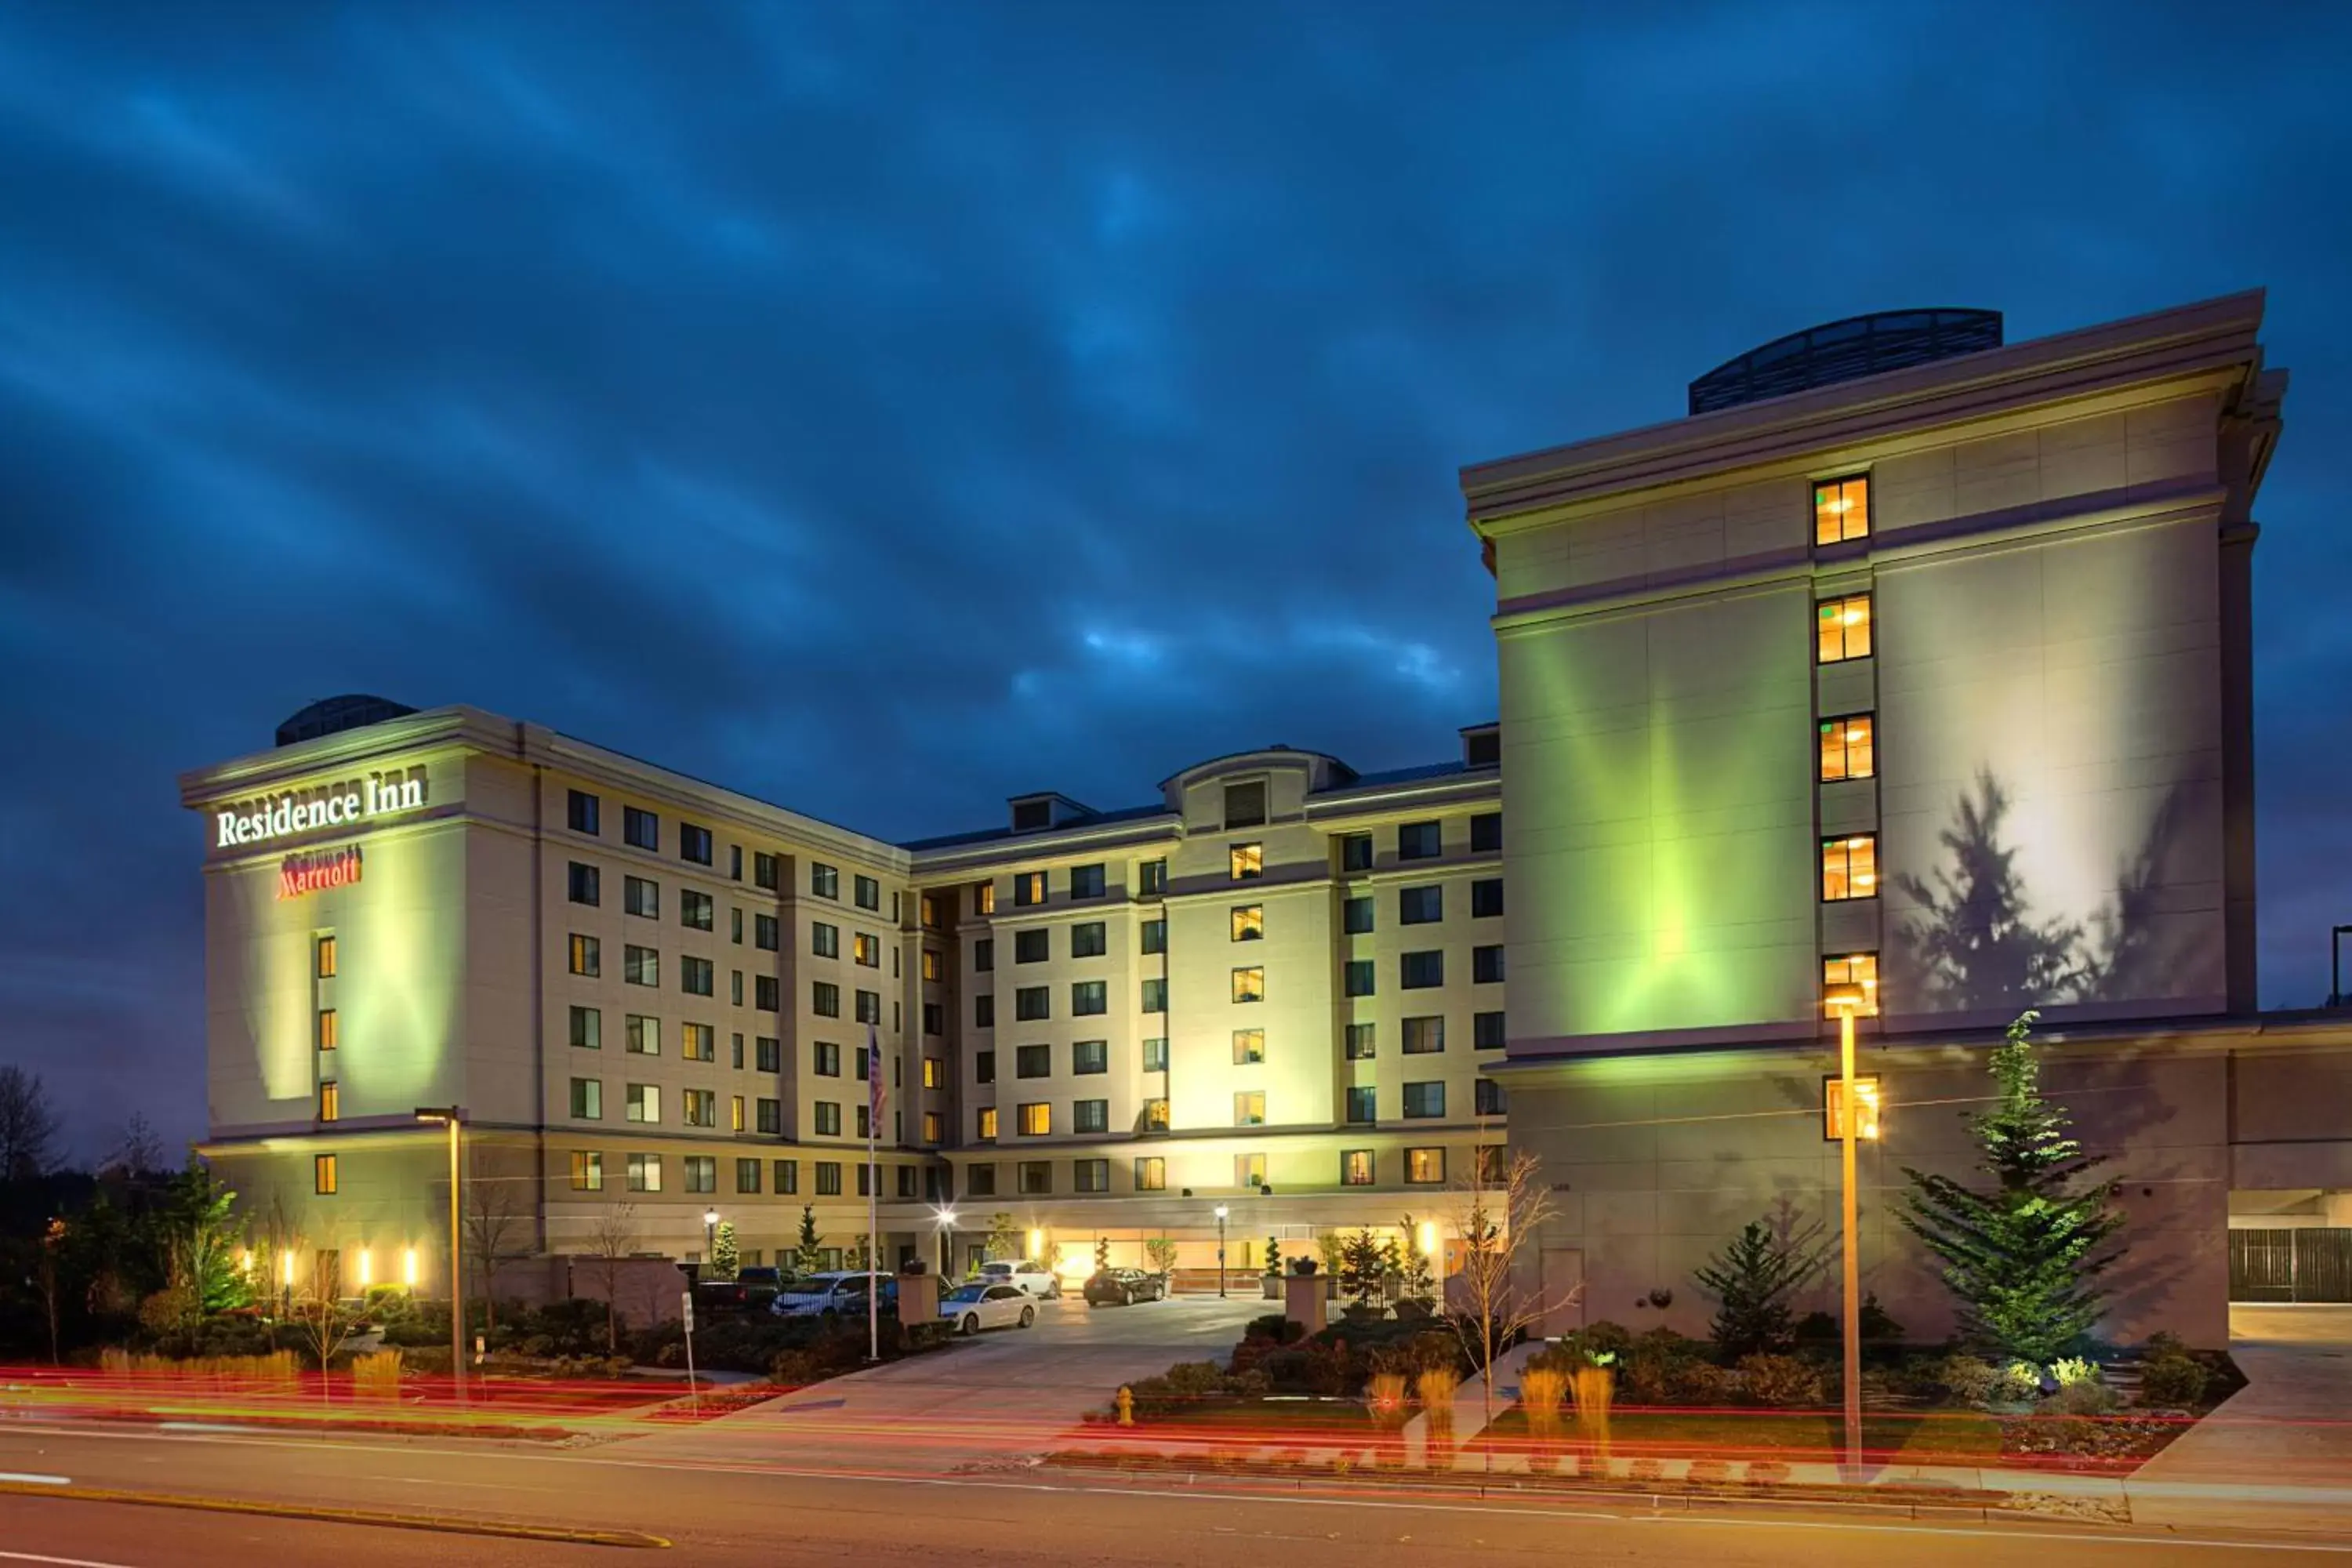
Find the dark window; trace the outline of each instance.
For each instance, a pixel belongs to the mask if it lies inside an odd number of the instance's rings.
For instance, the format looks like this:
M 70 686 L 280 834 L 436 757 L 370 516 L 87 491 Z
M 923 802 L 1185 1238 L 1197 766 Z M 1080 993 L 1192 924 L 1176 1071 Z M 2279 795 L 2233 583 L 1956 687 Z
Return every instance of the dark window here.
M 839 897 L 838 883 L 839 876 L 837 868 L 827 864 L 811 862 L 811 891 L 813 895 L 837 901 Z
M 1081 1134 L 1107 1132 L 1108 1121 L 1107 1100 L 1078 1100 L 1073 1103 L 1073 1131 Z
M 1050 987 L 1046 986 L 1017 987 L 1015 994 L 1015 1017 L 1021 1021 L 1037 1021 L 1050 1018 Z
M 781 1101 L 772 1098 L 761 1098 L 756 1102 L 756 1131 L 764 1134 L 781 1134 Z
M 753 858 L 753 879 L 756 886 L 772 890 L 779 889 L 780 873 L 778 856 L 762 852 L 755 852 Z
M 835 958 L 839 956 L 839 928 L 828 922 L 815 921 L 811 924 L 812 941 L 812 952 L 817 956 Z
M 774 1191 L 781 1194 L 795 1194 L 799 1190 L 797 1160 L 779 1160 L 772 1161 L 774 1182 Z
M 629 984 L 646 986 L 658 986 L 659 959 L 657 950 L 627 944 L 625 948 L 625 981 Z
M 1264 780 L 1226 785 L 1224 791 L 1224 828 L 1233 829 L 1261 826 L 1267 821 L 1267 786 Z
M 773 1037 L 755 1037 L 754 1047 L 756 1069 L 762 1072 L 781 1072 L 781 1040 Z
M 968 1196 L 993 1196 L 997 1190 L 997 1167 L 992 1163 L 982 1163 L 967 1166 L 966 1181 Z
M 992 1084 L 995 1080 L 995 1052 L 992 1049 L 982 1049 L 974 1053 L 974 1064 L 975 1082 L 981 1084 Z
M 777 1013 L 781 1009 L 780 982 L 777 976 L 760 975 L 754 977 L 754 1002 L 756 1010 Z
M 1349 960 L 1346 964 L 1344 974 L 1344 994 L 1350 997 L 1370 996 L 1375 994 L 1375 960 Z
M 1101 1016 L 1108 1013 L 1107 982 L 1098 980 L 1072 983 L 1072 1014 L 1077 1016 Z
M 1402 860 L 1436 858 L 1442 852 L 1441 824 L 1435 821 L 1402 824 L 1398 827 L 1398 858 Z
M 1107 952 L 1107 927 L 1104 921 L 1078 923 L 1071 928 L 1070 938 L 1071 953 L 1074 958 L 1101 956 Z
M 1414 1083 L 1409 1082 L 1402 1085 L 1403 1116 L 1408 1119 L 1440 1119 L 1445 1115 L 1445 1084 L 1442 1081 Z
M 824 981 L 813 982 L 812 1008 L 817 1016 L 836 1018 L 841 1016 L 840 989 L 836 984 Z
M 684 993 L 703 996 L 712 996 L 714 984 L 714 965 L 711 960 L 687 955 L 680 959 L 681 989 Z
M 1489 729 L 1475 732 L 1465 737 L 1465 762 L 1470 767 L 1498 766 L 1500 762 L 1500 731 Z
M 705 931 L 712 931 L 715 926 L 715 903 L 710 895 L 697 890 L 681 889 L 679 896 L 680 918 L 682 926 Z
M 854 879 L 854 891 L 855 902 L 858 907 L 871 910 L 878 910 L 880 907 L 880 890 L 878 881 L 872 878 L 860 875 Z
M 1017 1166 L 1018 1192 L 1024 1195 L 1046 1194 L 1052 1193 L 1051 1162 L 1020 1162 Z
M 754 918 L 754 942 L 759 949 L 777 952 L 780 948 L 780 922 L 776 916 L 757 913 Z
M 740 1194 L 759 1194 L 762 1189 L 761 1162 L 756 1157 L 737 1157 L 736 1162 L 736 1176 L 735 1190 Z
M 913 1198 L 917 1190 L 917 1168 L 911 1165 L 897 1166 L 897 1193 L 900 1198 Z
M 1474 1015 L 1474 1047 L 1480 1050 L 1503 1048 L 1507 1043 L 1506 1015 L 1503 1011 L 1485 1011 Z
M 680 855 L 683 859 L 706 866 L 713 863 L 713 837 L 708 828 L 688 823 L 680 823 Z
M 1370 895 L 1348 898 L 1343 904 L 1343 931 L 1348 934 L 1368 934 L 1375 930 L 1375 899 Z
M 1139 885 L 1140 892 L 1147 895 L 1165 893 L 1167 884 L 1167 865 L 1164 858 L 1141 862 L 1139 868 Z
M 1347 872 L 1370 871 L 1373 867 L 1374 847 L 1372 836 L 1367 832 L 1344 835 L 1340 840 L 1342 868 Z
M 596 795 L 572 789 L 568 794 L 568 825 L 572 831 L 591 836 L 600 836 L 601 801 Z
M 1505 948 L 1499 944 L 1473 947 L 1473 980 L 1475 984 L 1499 984 L 1505 979 Z
M 1370 1124 L 1376 1121 L 1376 1089 L 1371 1086 L 1349 1086 L 1347 1089 L 1345 1106 L 1345 1119 L 1349 1124 Z
M 1023 1045 L 1016 1048 L 1016 1077 L 1024 1079 L 1044 1079 L 1051 1076 L 1051 1047 L 1047 1045 Z
M 1050 932 L 1045 928 L 1018 931 L 1014 934 L 1014 958 L 1016 963 L 1044 962 L 1050 959 Z
M 659 895 L 658 884 L 649 879 L 631 876 L 625 878 L 625 911 L 630 915 L 648 919 L 658 919 Z
M 568 892 L 571 902 L 594 907 L 600 903 L 600 878 L 598 867 L 572 861 L 568 870 Z
M 819 1161 L 815 1165 L 815 1187 L 818 1195 L 841 1195 L 841 1165 L 836 1162 Z
M 879 1026 L 881 1022 L 881 997 L 877 992 L 859 990 L 855 993 L 855 1016 L 856 1022 Z
M 944 1036 L 943 1005 L 937 1002 L 924 1002 L 922 1005 L 922 1032 L 927 1036 Z
M 1034 800 L 1016 803 L 1013 807 L 1012 825 L 1015 832 L 1038 830 L 1050 826 L 1052 823 L 1052 803 L 1048 800 Z
M 1073 1073 L 1079 1076 L 1093 1075 L 1107 1073 L 1108 1058 L 1108 1042 L 1104 1040 L 1084 1040 L 1075 1042 L 1072 1047 Z
M 1376 1055 L 1376 1025 L 1370 1022 L 1349 1024 L 1346 1026 L 1345 1044 L 1345 1057 L 1350 1060 L 1371 1060 Z
M 1500 813 L 1486 813 L 1473 816 L 1470 822 L 1471 847 L 1475 853 L 1500 852 L 1502 847 L 1502 816 Z
M 1441 1053 L 1444 1048 L 1444 1020 L 1443 1016 L 1416 1016 L 1402 1019 L 1402 1053 L 1408 1055 Z
M 1164 1037 L 1145 1037 L 1142 1043 L 1142 1070 L 1147 1072 L 1166 1071 L 1168 1065 L 1168 1042 Z
M 1475 1113 L 1482 1116 L 1495 1116 L 1507 1114 L 1507 1100 L 1502 1085 L 1495 1080 L 1482 1077 L 1474 1084 Z
M 838 1102 L 821 1101 L 814 1103 L 814 1131 L 818 1135 L 839 1136 L 841 1130 L 840 1106 Z M 820 1191 L 824 1190 L 821 1179 Z
M 841 1072 L 840 1046 L 835 1042 L 813 1041 L 813 1070 L 815 1076 L 838 1078 Z
M 1400 923 L 1406 925 L 1441 921 L 1443 918 L 1443 889 L 1439 885 L 1421 886 L 1400 889 Z
M 1475 880 L 1471 884 L 1471 913 L 1474 918 L 1500 917 L 1504 912 L 1504 880 L 1498 878 Z
M 1100 1193 L 1108 1191 L 1108 1161 L 1102 1159 L 1083 1159 L 1073 1162 L 1074 1191 L 1081 1193 Z
M 1074 867 L 1071 871 L 1071 898 L 1076 899 L 1098 899 L 1105 896 L 1107 885 L 1105 865 L 1098 863 Z
M 982 938 L 975 941 L 973 950 L 973 968 L 975 973 L 991 973 L 993 969 L 993 955 L 994 942 L 992 938 Z
M 982 994 L 973 998 L 974 1018 L 974 1027 L 979 1028 L 992 1028 L 994 1024 L 994 997 L 992 994 Z
M 575 1047 L 589 1049 L 601 1049 L 601 1012 L 598 1008 L 572 1005 L 570 1009 L 570 1045 Z
M 1403 952 L 1400 958 L 1401 976 L 1400 982 L 1402 989 L 1415 989 L 1439 987 L 1444 984 L 1443 950 Z
M 1144 954 L 1164 953 L 1166 950 L 1166 922 L 1164 918 L 1140 921 L 1140 952 Z
M 629 845 L 645 849 L 657 851 L 659 847 L 658 815 L 633 806 L 625 806 L 624 815 L 625 839 Z
M 1162 978 L 1147 978 L 1141 982 L 1140 1010 L 1147 1014 L 1163 1014 L 1167 1011 L 1166 997 L 1166 980 Z

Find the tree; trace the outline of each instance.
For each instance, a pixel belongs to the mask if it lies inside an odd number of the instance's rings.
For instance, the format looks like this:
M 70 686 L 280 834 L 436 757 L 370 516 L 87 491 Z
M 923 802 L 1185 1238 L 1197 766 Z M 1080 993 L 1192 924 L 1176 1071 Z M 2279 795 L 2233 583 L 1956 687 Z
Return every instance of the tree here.
M 1450 1318 L 1465 1350 L 1481 1369 L 1491 1369 L 1497 1355 L 1570 1297 L 1548 1298 L 1539 1287 L 1530 1289 L 1521 1281 L 1518 1252 L 1554 1214 L 1549 1185 L 1541 1178 L 1541 1162 L 1525 1150 L 1503 1158 L 1489 1158 L 1482 1145 L 1454 1184 L 1459 1205 L 1453 1220 L 1460 1245 L 1456 1279 L 1464 1311 Z M 1482 1375 L 1481 1389 L 1486 1426 L 1492 1427 L 1494 1379 Z
M 1402 1217 L 1401 1233 L 1405 1238 L 1402 1272 L 1403 1295 L 1409 1299 L 1425 1302 L 1434 1300 L 1435 1286 L 1429 1257 L 1419 1245 L 1420 1228 L 1414 1215 L 1409 1213 Z
M 480 1289 L 485 1305 L 485 1334 L 495 1331 L 495 1283 L 499 1264 L 510 1255 L 510 1238 L 524 1221 L 516 1209 L 511 1193 L 500 1181 L 476 1175 L 467 1182 L 462 1229 L 468 1272 Z M 452 1305 L 463 1316 L 462 1303 Z
M 1094 1247 L 1094 1265 L 1097 1271 L 1108 1269 L 1109 1244 L 1108 1237 L 1097 1235 Z
M 341 1300 L 339 1255 L 331 1250 L 317 1253 L 308 1284 L 296 1301 L 293 1317 L 303 1343 L 310 1349 L 322 1374 L 351 1337 L 357 1321 Z M 327 1392 L 322 1375 L 322 1398 Z
M 731 1219 L 721 1219 L 715 1228 L 712 1243 L 710 1262 L 712 1276 L 718 1279 L 733 1279 L 739 1271 L 740 1254 L 736 1227 Z
M 68 1239 L 68 1227 L 62 1219 L 53 1217 L 48 1222 L 41 1239 L 35 1282 L 43 1299 L 53 1365 L 61 1364 L 59 1339 L 59 1306 L 60 1295 L 59 1256 Z
M 237 1258 L 238 1244 L 234 1215 L 236 1193 L 218 1184 L 209 1167 L 192 1154 L 184 1170 L 170 1183 L 156 1219 L 163 1249 L 166 1289 L 174 1292 L 191 1316 L 199 1317 L 227 1311 L 246 1305 L 253 1299 L 252 1281 Z
M 642 1243 L 634 1204 L 625 1202 L 604 1206 L 599 1212 L 590 1233 L 587 1268 L 592 1277 L 598 1279 L 607 1310 L 607 1355 L 617 1354 L 617 1289 L 624 1261 L 635 1254 Z
M 1179 1258 L 1179 1247 L 1169 1237 L 1153 1237 L 1145 1243 L 1145 1256 L 1153 1271 L 1163 1276 L 1172 1273 Z
M 114 1145 L 101 1163 L 100 1173 L 116 1172 L 131 1178 L 164 1170 L 164 1145 L 143 1112 L 133 1111 L 121 1129 Z
M 1782 1353 L 1795 1345 L 1795 1318 L 1788 1298 L 1823 1267 L 1826 1260 L 1822 1248 L 1812 1242 L 1812 1230 L 1799 1235 L 1780 1234 L 1761 1219 L 1748 1223 L 1727 1247 L 1696 1272 L 1696 1282 L 1719 1303 L 1710 1330 L 1715 1342 L 1732 1360 L 1748 1353 Z
M 1269 1276 L 1279 1275 L 1282 1271 L 1282 1255 L 1278 1237 L 1268 1236 L 1263 1271 Z
M 1993 1179 L 1990 1189 L 1979 1191 L 1948 1177 L 1905 1169 L 1912 1186 L 1901 1221 L 1943 1262 L 1942 1278 L 1958 1300 L 1962 1337 L 2001 1356 L 2044 1365 L 2067 1352 L 2097 1322 L 2104 1301 L 2095 1279 L 2119 1255 L 2106 1247 L 2124 1223 L 2101 1185 L 2080 1185 L 2080 1179 L 2100 1163 L 2066 1134 L 2072 1118 L 2039 1092 L 2039 1050 L 2032 1037 L 2034 1010 L 2019 1015 L 1989 1064 L 2000 1088 L 1996 1109 L 1965 1118 L 1984 1152 L 1978 1166 Z
M 55 1162 L 59 1124 L 41 1079 L 16 1065 L 0 1066 L 0 1180 L 30 1181 L 47 1172 Z
M 1020 1233 L 1013 1215 L 1008 1212 L 1001 1211 L 992 1215 L 984 1245 L 984 1257 L 990 1260 L 1018 1259 L 1021 1242 Z
M 1368 1308 L 1379 1300 L 1382 1289 L 1383 1259 L 1380 1239 L 1368 1228 L 1360 1229 L 1346 1239 L 1341 1247 L 1340 1290 L 1355 1305 Z
M 822 1260 L 820 1256 L 822 1237 L 814 1216 L 813 1205 L 804 1205 L 799 1226 L 794 1267 L 796 1276 L 805 1278 L 820 1271 Z

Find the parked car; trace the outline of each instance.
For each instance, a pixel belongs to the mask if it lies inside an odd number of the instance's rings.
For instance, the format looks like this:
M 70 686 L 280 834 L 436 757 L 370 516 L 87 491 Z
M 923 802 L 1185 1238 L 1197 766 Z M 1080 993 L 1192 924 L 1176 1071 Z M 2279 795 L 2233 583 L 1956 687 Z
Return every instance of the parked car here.
M 976 1281 L 955 1288 L 940 1300 L 940 1319 L 954 1323 L 957 1332 L 970 1336 L 985 1329 L 1010 1326 L 1028 1328 L 1035 1321 L 1036 1309 L 1030 1295 L 1013 1284 Z
M 740 1269 L 732 1279 L 699 1280 L 696 1294 L 697 1303 L 713 1315 L 758 1310 L 768 1307 L 782 1287 L 778 1269 L 772 1267 L 753 1266 Z
M 1158 1300 L 1165 1298 L 1167 1291 L 1165 1279 L 1133 1268 L 1111 1268 L 1098 1270 L 1087 1280 L 1082 1292 L 1088 1305 L 1131 1305 L 1139 1300 Z
M 866 1310 L 867 1274 L 861 1270 L 822 1273 L 789 1282 L 774 1296 L 768 1308 L 774 1315 L 784 1317 L 864 1315 Z M 887 1274 L 881 1280 L 880 1309 L 887 1313 L 897 1310 L 897 1281 Z
M 981 1265 L 976 1277 L 982 1283 L 1003 1283 L 1013 1285 L 1033 1298 L 1053 1300 L 1060 1298 L 1061 1288 L 1058 1277 L 1037 1261 L 1024 1260 L 990 1260 Z

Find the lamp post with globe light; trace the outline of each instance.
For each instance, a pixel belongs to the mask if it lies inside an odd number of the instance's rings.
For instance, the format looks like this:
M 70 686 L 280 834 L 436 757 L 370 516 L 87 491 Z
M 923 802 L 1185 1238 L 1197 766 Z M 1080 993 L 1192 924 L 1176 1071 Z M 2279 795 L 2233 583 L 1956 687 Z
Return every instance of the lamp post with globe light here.
M 1221 1299 L 1226 1297 L 1226 1227 L 1228 1217 L 1228 1207 L 1221 1203 L 1213 1209 L 1218 1229 L 1217 1260 L 1218 1275 L 1218 1294 Z

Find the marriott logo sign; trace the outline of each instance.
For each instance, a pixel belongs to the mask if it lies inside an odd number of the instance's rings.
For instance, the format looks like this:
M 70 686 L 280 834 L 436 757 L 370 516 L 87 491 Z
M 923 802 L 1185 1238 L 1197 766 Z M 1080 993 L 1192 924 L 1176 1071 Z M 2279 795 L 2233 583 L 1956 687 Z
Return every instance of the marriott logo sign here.
M 258 843 L 422 808 L 426 803 L 425 770 L 418 766 L 403 772 L 369 774 L 356 780 L 235 804 L 215 814 L 216 848 Z

